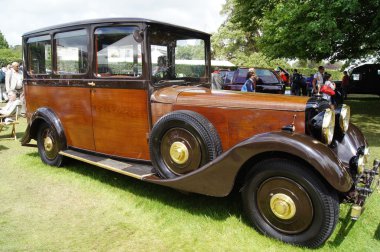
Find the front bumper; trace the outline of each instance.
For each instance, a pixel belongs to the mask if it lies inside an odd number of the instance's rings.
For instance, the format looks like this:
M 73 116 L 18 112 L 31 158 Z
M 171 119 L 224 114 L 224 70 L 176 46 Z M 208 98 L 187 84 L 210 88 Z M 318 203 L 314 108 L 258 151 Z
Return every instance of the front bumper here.
M 380 161 L 375 158 L 372 169 L 365 169 L 363 173 L 358 175 L 356 179 L 352 190 L 349 195 L 349 201 L 353 203 L 351 210 L 351 217 L 353 220 L 357 220 L 361 214 L 366 201 L 371 194 L 379 187 L 380 180 L 379 179 L 379 169 Z

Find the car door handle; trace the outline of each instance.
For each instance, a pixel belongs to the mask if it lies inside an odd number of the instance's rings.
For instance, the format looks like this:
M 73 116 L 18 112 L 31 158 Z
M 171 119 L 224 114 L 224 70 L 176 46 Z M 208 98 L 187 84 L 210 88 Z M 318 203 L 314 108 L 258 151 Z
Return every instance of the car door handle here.
M 93 82 L 89 82 L 88 85 L 90 86 L 94 86 L 97 85 Z

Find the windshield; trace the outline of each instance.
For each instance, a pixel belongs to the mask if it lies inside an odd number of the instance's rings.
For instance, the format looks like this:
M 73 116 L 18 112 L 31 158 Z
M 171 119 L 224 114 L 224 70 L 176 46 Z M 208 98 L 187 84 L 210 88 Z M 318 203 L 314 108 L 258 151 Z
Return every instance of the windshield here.
M 151 35 L 150 43 L 152 70 L 152 79 L 155 84 L 165 83 L 169 82 L 178 83 L 181 81 L 184 83 L 203 82 L 207 80 L 205 42 L 203 39 L 192 36 L 187 33 L 181 33 L 177 31 L 170 31 L 160 28 L 152 27 L 150 35 Z

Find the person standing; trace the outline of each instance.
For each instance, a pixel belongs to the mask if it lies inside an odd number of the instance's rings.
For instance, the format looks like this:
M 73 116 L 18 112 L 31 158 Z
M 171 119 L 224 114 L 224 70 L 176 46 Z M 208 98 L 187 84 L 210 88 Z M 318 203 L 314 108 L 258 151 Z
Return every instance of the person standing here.
M 255 92 L 256 88 L 256 76 L 255 72 L 251 71 L 249 71 L 247 75 L 247 79 L 243 86 L 242 87 L 241 91 L 244 92 Z
M 347 99 L 347 94 L 348 90 L 349 80 L 348 72 L 346 71 L 343 72 L 342 85 L 342 95 L 343 99 Z
M 212 82 L 212 90 L 221 90 L 222 88 L 223 82 L 221 77 L 220 72 L 218 67 L 217 66 L 211 76 Z
M 0 102 L 5 101 L 7 100 L 6 93 L 5 84 L 5 80 L 6 68 L 5 66 L 0 69 Z
M 8 94 L 11 91 L 16 91 L 20 96 L 20 100 L 22 105 L 21 112 L 22 115 L 25 114 L 26 108 L 25 104 L 25 100 L 23 90 L 23 76 L 22 71 L 19 70 L 19 64 L 18 62 L 14 62 L 13 61 L 11 69 L 6 72 L 5 83 L 5 87 Z
M 307 96 L 311 97 L 313 93 L 313 83 L 312 85 L 314 75 L 313 74 L 309 74 L 311 75 L 307 78 L 306 77 L 306 82 Z
M 300 91 L 302 83 L 302 76 L 299 74 L 297 69 L 294 69 L 293 72 L 292 82 L 291 91 L 292 94 L 295 95 L 299 96 L 300 95 Z
M 336 85 L 332 80 L 332 75 L 327 73 L 326 73 L 325 77 L 325 81 L 324 85 L 328 86 L 331 89 L 335 91 L 336 87 Z M 336 104 L 334 99 L 332 95 L 331 94 L 323 93 L 323 98 L 329 101 L 331 108 L 334 108 Z
M 19 69 L 19 63 L 13 61 L 12 66 L 6 73 L 5 82 L 6 91 L 8 92 L 12 90 L 16 90 L 19 93 L 21 93 L 23 87 L 22 82 L 23 78 L 22 73 Z
M 315 74 L 314 75 L 312 84 L 313 86 L 313 93 L 318 93 L 319 95 L 320 88 L 324 83 L 323 75 L 324 75 L 325 70 L 323 66 L 319 66 L 318 68 L 318 72 Z

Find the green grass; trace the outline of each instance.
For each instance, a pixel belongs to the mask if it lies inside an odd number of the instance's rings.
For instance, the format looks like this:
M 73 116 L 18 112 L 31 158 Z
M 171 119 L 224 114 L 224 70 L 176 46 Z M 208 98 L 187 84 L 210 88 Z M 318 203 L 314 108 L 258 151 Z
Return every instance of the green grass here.
M 242 214 L 240 196 L 237 192 L 225 198 L 215 198 L 192 194 L 184 194 L 171 189 L 144 182 L 72 160 L 62 168 L 53 168 L 42 163 L 35 148 L 21 147 L 19 142 L 3 139 L 9 132 L 0 132 L 0 251 L 185 251 L 301 251 L 305 250 L 265 237 L 251 228 Z M 341 212 L 338 225 L 333 235 L 319 251 L 377 251 L 380 246 L 380 193 L 376 191 L 369 201 L 366 210 L 359 220 L 352 225 L 347 215 L 350 208 L 341 204 Z M 351 106 L 352 120 L 363 129 L 371 146 L 372 157 L 380 157 L 380 142 L 378 138 L 380 131 L 380 98 L 367 96 L 363 98 L 351 98 L 347 103 Z M 19 138 L 26 126 L 25 118 L 17 129 Z

